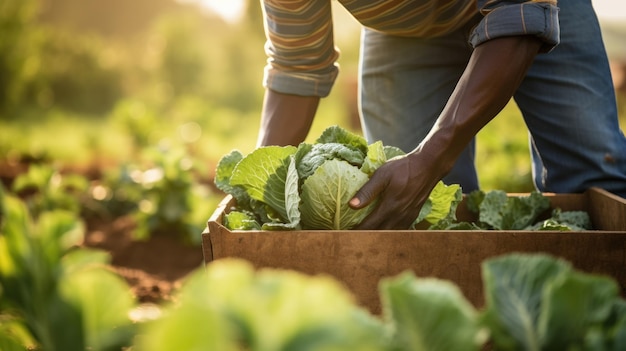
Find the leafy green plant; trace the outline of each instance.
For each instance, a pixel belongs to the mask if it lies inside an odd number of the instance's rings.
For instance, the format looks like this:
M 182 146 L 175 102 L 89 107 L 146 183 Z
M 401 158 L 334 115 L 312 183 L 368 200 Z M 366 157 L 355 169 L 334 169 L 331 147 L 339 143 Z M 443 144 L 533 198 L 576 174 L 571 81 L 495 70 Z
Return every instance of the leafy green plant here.
M 270 146 L 258 148 L 244 157 L 237 149 L 222 157 L 218 164 L 215 179 L 216 187 L 236 198 L 239 214 L 227 216 L 227 226 L 239 229 L 260 227 L 269 230 L 316 229 L 350 229 L 362 221 L 376 203 L 359 210 L 350 209 L 348 202 L 361 186 L 365 184 L 376 169 L 393 157 L 402 156 L 403 152 L 395 147 L 376 142 L 368 145 L 365 139 L 338 126 L 333 126 L 326 129 L 314 144 L 302 143 L 298 146 Z M 449 216 L 454 216 L 456 205 L 461 199 L 460 187 L 456 184 L 448 188 L 440 182 L 436 191 L 418 218 L 435 222 Z
M 206 270 L 197 270 L 186 282 L 179 292 L 178 302 L 168 307 L 163 318 L 150 324 L 137 346 L 138 351 L 200 350 L 301 351 L 334 351 L 347 350 L 380 351 L 387 350 L 386 330 L 381 322 L 356 305 L 350 293 L 333 278 L 326 276 L 308 276 L 294 271 L 267 269 L 256 271 L 250 263 L 236 259 L 224 259 L 210 264 Z
M 381 299 L 386 320 L 391 326 L 394 343 L 398 350 L 414 351 L 479 350 L 486 340 L 487 335 L 479 324 L 478 313 L 475 309 L 465 298 L 459 288 L 450 282 L 438 279 L 428 278 L 418 278 L 411 272 L 407 271 L 397 276 L 384 279 L 380 282 Z
M 31 216 L 25 204 L 19 198 L 6 194 L 0 194 L 2 217 L 0 232 L 0 345 L 9 350 L 39 349 L 48 351 L 117 350 L 130 344 L 135 326 L 128 317 L 128 313 L 136 304 L 125 281 L 105 267 L 109 258 L 105 252 L 78 248 L 84 236 L 84 225 L 74 213 L 62 210 L 42 211 L 36 219 Z
M 61 174 L 54 166 L 47 164 L 31 164 L 26 173 L 21 174 L 16 177 L 12 186 L 12 191 L 23 197 L 31 214 L 36 217 L 47 211 L 60 209 L 79 214 L 89 186 L 89 182 L 84 176 L 77 174 Z
M 508 196 L 503 190 L 494 190 L 486 192 L 479 189 L 468 194 L 466 202 L 468 209 L 478 215 L 478 220 L 473 223 L 454 223 L 451 227 L 470 227 L 485 230 L 558 230 L 562 231 L 581 230 L 588 230 L 592 228 L 591 219 L 586 211 L 563 211 L 558 208 L 553 209 L 551 217 L 541 221 L 540 216 L 550 209 L 550 200 L 540 192 L 534 190 L 525 196 Z
M 153 130 L 152 126 L 158 123 L 156 107 L 138 99 L 125 99 L 117 102 L 111 114 L 112 123 L 122 130 L 131 140 L 135 153 L 139 152 L 141 149 L 149 147 L 151 142 L 150 134 Z
M 589 274 L 574 270 L 568 262 L 540 254 L 532 255 L 513 254 L 486 261 L 483 265 L 483 272 L 486 302 L 486 308 L 482 316 L 483 324 L 489 328 L 495 349 L 502 350 L 622 350 L 626 347 L 626 304 L 619 294 L 619 287 L 613 279 L 604 276 Z
M 136 185 L 141 188 L 141 196 L 136 211 L 131 213 L 136 222 L 137 226 L 133 234 L 136 239 L 141 240 L 148 238 L 152 235 L 159 234 L 176 235 L 185 241 L 198 246 L 201 242 L 201 234 L 205 226 L 206 216 L 214 203 L 209 200 L 211 193 L 209 188 L 194 177 L 194 160 L 182 149 L 164 147 L 145 150 L 150 161 L 150 166 L 142 170 L 135 170 L 130 174 Z
M 155 147 L 144 149 L 140 156 L 132 162 L 123 163 L 117 169 L 108 169 L 101 178 L 91 182 L 89 186 L 89 207 L 85 209 L 84 215 L 89 218 L 95 217 L 109 221 L 122 216 L 130 216 L 136 225 L 132 233 L 135 240 L 146 240 L 155 235 L 168 235 L 179 237 L 182 241 L 199 246 L 207 217 L 207 213 L 211 212 L 219 202 L 219 196 L 200 178 L 202 168 L 185 148 L 161 144 Z
M 568 262 L 544 254 L 520 254 L 514 253 L 489 259 L 483 262 L 486 305 L 481 311 L 469 303 L 454 283 L 436 278 L 416 277 L 410 270 L 381 280 L 379 286 L 383 312 L 381 316 L 372 315 L 357 305 L 348 290 L 331 277 L 322 275 L 311 276 L 288 270 L 266 268 L 255 270 L 251 263 L 235 258 L 221 259 L 190 275 L 178 293 L 177 302 L 166 307 L 162 317 L 145 325 L 142 336 L 134 346 L 140 351 L 182 350 L 240 350 L 261 351 L 322 350 L 437 351 L 476 350 L 601 350 L 612 351 L 623 350 L 626 345 L 626 302 L 619 296 L 617 283 L 611 278 L 575 271 Z

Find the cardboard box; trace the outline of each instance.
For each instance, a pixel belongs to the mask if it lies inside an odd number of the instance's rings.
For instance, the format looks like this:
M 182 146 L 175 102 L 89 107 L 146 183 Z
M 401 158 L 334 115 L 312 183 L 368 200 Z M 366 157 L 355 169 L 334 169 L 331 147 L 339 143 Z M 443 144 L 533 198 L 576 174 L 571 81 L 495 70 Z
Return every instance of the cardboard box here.
M 223 216 L 233 204 L 231 196 L 225 198 L 208 221 L 208 227 L 202 235 L 204 259 L 206 263 L 225 257 L 235 257 L 248 260 L 257 267 L 269 267 L 295 270 L 309 274 L 329 274 L 340 280 L 353 292 L 358 303 L 377 315 L 381 311 L 378 284 L 382 278 L 395 275 L 405 270 L 412 270 L 419 277 L 435 277 L 452 281 L 458 285 L 470 302 L 480 308 L 484 302 L 482 289 L 481 262 L 490 257 L 515 252 L 542 252 L 563 258 L 571 262 L 575 268 L 592 273 L 610 275 L 619 282 L 623 295 L 626 291 L 626 200 L 600 189 L 594 188 L 583 194 L 544 194 L 550 198 L 552 208 L 558 207 L 564 210 L 583 210 L 589 212 L 595 230 L 578 232 L 537 231 L 433 231 L 429 230 L 371 231 L 352 230 L 332 231 L 230 231 L 222 225 Z M 472 214 L 461 204 L 457 213 L 459 219 L 472 219 Z M 509 194 L 515 196 L 524 194 Z

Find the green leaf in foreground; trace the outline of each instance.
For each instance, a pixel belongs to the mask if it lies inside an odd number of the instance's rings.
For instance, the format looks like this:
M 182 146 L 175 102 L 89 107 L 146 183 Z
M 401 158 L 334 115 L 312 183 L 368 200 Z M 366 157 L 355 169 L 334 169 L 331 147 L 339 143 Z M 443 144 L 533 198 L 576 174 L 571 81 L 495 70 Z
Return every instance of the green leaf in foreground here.
M 167 305 L 163 308 L 167 314 L 166 318 L 161 317 L 147 325 L 142 331 L 144 335 L 136 340 L 133 350 L 141 351 L 204 350 L 237 351 L 242 349 L 234 342 L 236 338 L 235 329 L 228 319 L 216 311 L 215 305 L 207 293 L 210 287 L 204 270 L 196 270 L 188 277 L 179 291 L 178 303 L 174 305 Z M 224 277 L 223 281 L 226 283 L 235 277 Z
M 504 349 L 541 350 L 541 337 L 538 325 L 542 309 L 542 298 L 545 285 L 571 269 L 570 265 L 566 261 L 555 260 L 545 255 L 536 255 L 530 256 L 513 254 L 484 261 L 482 266 L 486 304 L 486 310 L 484 316 L 486 323 L 492 331 L 492 335 L 495 346 Z
M 618 296 L 618 287 L 615 281 L 607 277 L 593 275 L 573 271 L 546 285 L 543 297 L 543 305 L 541 317 L 538 325 L 542 342 L 542 349 L 548 350 L 561 349 L 574 349 L 583 345 L 590 328 L 602 325 L 609 316 L 615 300 Z
M 357 306 L 350 292 L 330 276 L 310 276 L 288 270 L 265 269 L 255 270 L 251 263 L 237 259 L 221 259 L 210 264 L 204 269 L 193 272 L 181 288 L 177 303 L 169 307 L 166 312 L 168 317 L 157 322 L 144 338 L 145 346 L 139 351 L 182 350 L 270 350 L 293 351 L 387 351 L 383 323 Z
M 486 308 L 482 317 L 484 325 L 490 329 L 494 347 L 498 350 L 617 350 L 612 346 L 623 345 L 620 333 L 626 332 L 622 325 L 626 319 L 626 306 L 619 296 L 619 287 L 613 279 L 599 275 L 590 274 L 574 270 L 568 262 L 548 255 L 540 254 L 510 254 L 488 260 L 483 263 L 483 273 L 485 286 Z
M 383 303 L 383 311 L 394 332 L 393 338 L 396 342 L 399 350 L 414 351 L 435 351 L 478 350 L 483 341 L 485 334 L 481 333 L 478 324 L 477 313 L 473 306 L 467 301 L 457 286 L 450 282 L 431 278 L 417 278 L 410 272 L 406 272 L 396 277 L 383 279 L 380 284 Z

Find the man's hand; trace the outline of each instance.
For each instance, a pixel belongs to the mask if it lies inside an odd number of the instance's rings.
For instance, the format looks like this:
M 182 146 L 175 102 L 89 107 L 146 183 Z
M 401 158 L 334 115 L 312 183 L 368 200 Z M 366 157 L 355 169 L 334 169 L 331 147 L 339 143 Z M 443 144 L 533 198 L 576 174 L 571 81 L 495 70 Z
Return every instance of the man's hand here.
M 411 154 L 391 160 L 382 166 L 374 173 L 369 181 L 361 188 L 350 202 L 350 206 L 355 209 L 364 207 L 378 198 L 379 201 L 372 213 L 361 222 L 355 229 L 408 229 L 417 217 L 422 206 L 438 181 L 441 177 L 438 172 L 438 168 L 426 154 L 417 151 Z
M 523 79 L 541 45 L 541 41 L 531 36 L 519 36 L 494 39 L 484 43 L 475 49 L 466 69 L 444 109 L 430 132 L 417 148 L 404 157 L 390 161 L 378 169 L 367 183 L 361 188 L 350 202 L 352 208 L 361 208 L 378 198 L 377 206 L 356 229 L 408 229 L 417 217 L 422 206 L 436 184 L 452 167 L 457 157 L 470 141 L 508 102 Z

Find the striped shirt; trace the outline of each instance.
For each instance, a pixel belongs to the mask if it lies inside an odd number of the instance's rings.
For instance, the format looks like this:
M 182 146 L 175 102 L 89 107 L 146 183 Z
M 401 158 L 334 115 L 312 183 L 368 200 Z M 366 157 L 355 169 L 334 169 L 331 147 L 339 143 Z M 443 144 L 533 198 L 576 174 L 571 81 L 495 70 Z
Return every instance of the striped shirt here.
M 542 17 L 536 14 L 548 8 L 556 16 L 556 0 L 371 0 L 335 0 L 342 4 L 363 26 L 392 35 L 425 38 L 444 35 L 461 27 L 480 13 L 484 16 L 482 26 L 477 27 L 484 32 L 474 33 L 472 45 L 476 45 L 498 36 L 526 34 L 545 35 L 551 46 L 555 44 L 554 33 L 545 34 L 546 28 L 559 28 L 557 23 L 551 23 L 551 27 L 536 18 Z M 327 96 L 338 72 L 336 62 L 339 54 L 334 44 L 331 5 L 331 0 L 262 0 L 267 41 L 266 50 L 268 57 L 264 80 L 265 87 L 281 92 L 302 95 Z M 486 17 L 493 18 L 486 26 Z M 532 24 L 525 17 L 532 18 Z

